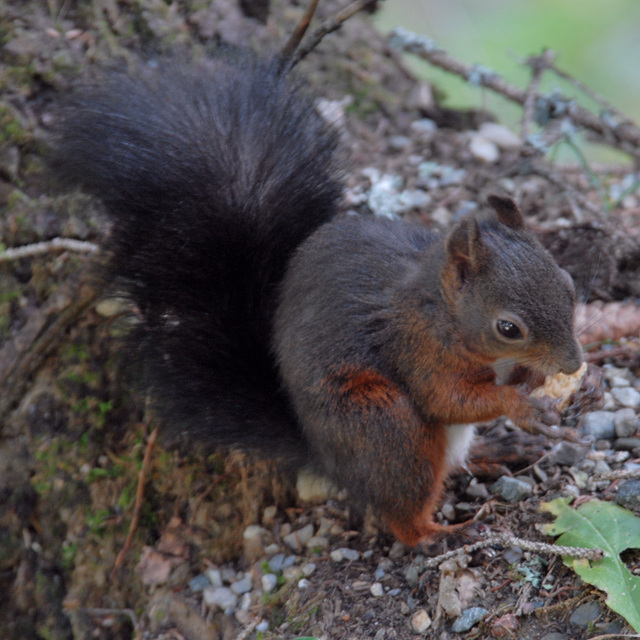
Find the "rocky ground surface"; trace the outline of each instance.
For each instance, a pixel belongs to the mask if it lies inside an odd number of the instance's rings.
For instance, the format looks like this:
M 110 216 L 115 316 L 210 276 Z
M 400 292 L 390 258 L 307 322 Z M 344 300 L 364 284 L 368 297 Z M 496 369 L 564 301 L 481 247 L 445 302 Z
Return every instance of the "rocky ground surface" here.
M 640 364 L 636 299 L 640 294 L 640 177 L 631 165 L 558 167 L 522 144 L 518 136 L 482 112 L 458 113 L 441 108 L 428 85 L 416 79 L 364 18 L 356 18 L 326 39 L 299 68 L 342 130 L 350 174 L 345 208 L 371 214 L 408 216 L 440 230 L 479 206 L 493 189 L 513 195 L 543 242 L 573 277 L 583 306 L 577 321 L 590 362 L 603 368 L 604 391 L 600 404 L 578 399 L 564 413 L 563 425 L 579 429 L 583 442 L 533 443 L 535 455 L 487 477 L 462 473 L 451 480 L 437 518 L 452 523 L 476 517 L 480 539 L 497 532 L 514 535 L 514 541 L 489 545 L 433 565 L 430 559 L 447 550 L 447 541 L 428 549 L 406 549 L 368 519 L 351 512 L 347 495 L 308 478 L 297 481 L 278 471 L 277 465 L 226 452 L 206 456 L 156 446 L 144 457 L 154 424 L 121 375 L 127 364 L 118 342 L 128 324 L 121 304 L 94 275 L 101 256 L 88 252 L 110 233 L 98 204 L 79 194 L 60 194 L 49 178 L 42 162 L 57 104 L 80 75 L 94 76 L 96 66 L 128 66 L 133 59 L 179 50 L 193 55 L 212 51 L 220 41 L 271 52 L 291 31 L 303 8 L 274 2 L 267 24 L 246 16 L 232 0 L 163 2 L 158 0 L 97 0 L 80 3 L 6 0 L 0 4 L 0 248 L 13 248 L 61 237 L 88 243 L 0 261 L 0 594 L 0 638 L 200 639 L 321 637 L 334 639 L 491 638 L 563 640 L 631 634 L 630 627 L 607 607 L 602 592 L 584 583 L 552 553 L 526 550 L 522 541 L 553 542 L 540 529 L 551 518 L 539 511 L 540 504 L 563 495 L 578 504 L 595 497 L 616 502 L 640 515 Z M 130 547 L 126 545 L 141 468 L 145 477 L 144 495 Z M 513 425 L 501 421 L 477 428 L 489 440 L 514 432 Z M 623 557 L 632 574 L 640 575 L 640 556 L 636 549 Z M 321 19 L 336 11 L 332 1 L 319 8 Z M 260 14 L 260 3 L 243 3 L 244 10 Z

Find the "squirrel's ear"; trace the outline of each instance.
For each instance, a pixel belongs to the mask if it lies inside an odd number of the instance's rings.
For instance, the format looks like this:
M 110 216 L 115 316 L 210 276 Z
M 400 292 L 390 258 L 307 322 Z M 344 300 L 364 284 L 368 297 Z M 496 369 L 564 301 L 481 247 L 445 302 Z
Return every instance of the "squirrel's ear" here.
M 465 217 L 452 230 L 446 240 L 446 249 L 448 261 L 454 267 L 457 274 L 460 287 L 464 286 L 469 276 L 478 273 L 487 262 L 487 249 L 482 239 L 478 222 L 475 217 Z
M 493 194 L 488 196 L 487 201 L 490 206 L 494 209 L 500 222 L 515 230 L 522 230 L 525 226 L 525 221 L 515 201 L 509 197 Z

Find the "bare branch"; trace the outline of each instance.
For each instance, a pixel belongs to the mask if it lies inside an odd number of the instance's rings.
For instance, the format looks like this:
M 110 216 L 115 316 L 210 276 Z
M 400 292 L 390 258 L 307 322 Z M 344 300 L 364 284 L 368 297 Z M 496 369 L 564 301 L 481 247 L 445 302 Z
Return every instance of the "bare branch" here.
M 509 83 L 496 73 L 478 66 L 469 66 L 454 58 L 438 46 L 429 38 L 415 34 L 405 29 L 397 28 L 391 32 L 391 44 L 406 52 L 414 54 L 433 65 L 463 78 L 474 85 L 488 88 L 512 101 L 524 106 L 527 101 L 527 92 Z M 550 117 L 568 116 L 574 125 L 585 129 L 597 137 L 599 141 L 623 150 L 636 158 L 640 158 L 640 128 L 626 117 L 623 123 L 616 122 L 613 117 L 600 118 L 565 96 L 537 96 L 548 101 Z
M 98 251 L 98 245 L 92 243 L 69 238 L 62 238 L 58 237 L 51 240 L 35 243 L 14 248 L 10 248 L 0 251 L 0 262 L 11 261 L 26 257 L 30 257 L 58 250 L 68 250 L 83 253 L 92 253 Z
M 356 0 L 320 25 L 309 37 L 309 42 L 304 46 L 299 48 L 295 54 L 291 58 L 289 68 L 292 68 L 305 57 L 323 40 L 325 36 L 340 28 L 341 25 L 358 12 L 367 7 L 374 4 L 377 0 Z

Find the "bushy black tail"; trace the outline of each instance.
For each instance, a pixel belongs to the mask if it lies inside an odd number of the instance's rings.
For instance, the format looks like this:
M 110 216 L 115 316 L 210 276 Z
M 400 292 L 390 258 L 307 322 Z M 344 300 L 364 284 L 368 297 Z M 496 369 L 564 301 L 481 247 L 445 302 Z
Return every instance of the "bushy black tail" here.
M 343 187 L 336 166 L 337 134 L 318 116 L 310 100 L 299 94 L 274 63 L 223 58 L 196 65 L 168 63 L 142 70 L 136 76 L 111 75 L 99 85 L 79 91 L 63 115 L 54 163 L 60 177 L 102 198 L 113 220 L 111 272 L 140 311 L 142 321 L 129 343 L 143 364 L 145 385 L 163 414 L 171 432 L 183 435 L 186 441 L 236 443 L 279 451 L 279 445 L 299 438 L 290 406 L 281 390 L 275 363 L 270 351 L 272 318 L 278 286 L 292 252 L 313 230 L 333 216 Z

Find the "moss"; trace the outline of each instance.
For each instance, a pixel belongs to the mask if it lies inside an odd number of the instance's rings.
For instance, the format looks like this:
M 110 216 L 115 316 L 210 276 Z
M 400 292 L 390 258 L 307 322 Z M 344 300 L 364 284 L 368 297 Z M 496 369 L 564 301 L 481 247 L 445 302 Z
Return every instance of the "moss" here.
M 31 138 L 31 134 L 22 123 L 19 117 L 12 107 L 4 103 L 0 103 L 0 144 L 11 144 L 21 146 L 27 143 Z

